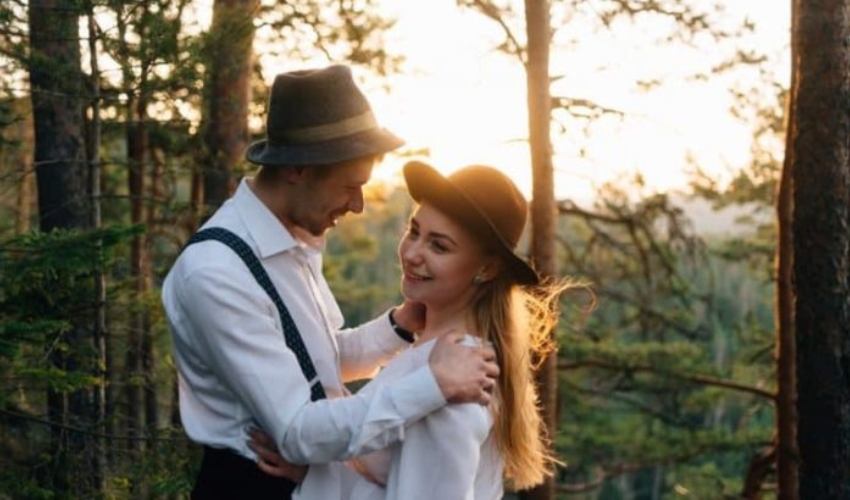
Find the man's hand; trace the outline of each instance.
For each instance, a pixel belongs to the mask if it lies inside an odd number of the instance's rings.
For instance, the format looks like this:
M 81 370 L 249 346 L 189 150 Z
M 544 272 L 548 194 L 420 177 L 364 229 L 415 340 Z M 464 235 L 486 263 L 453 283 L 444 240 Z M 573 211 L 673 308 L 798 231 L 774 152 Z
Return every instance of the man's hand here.
M 455 332 L 449 332 L 438 338 L 429 358 L 429 365 L 446 400 L 451 403 L 460 403 L 477 402 L 483 405 L 488 405 L 500 371 L 496 361 L 496 354 L 492 347 L 471 346 L 460 344 L 465 335 Z
M 249 432 L 251 439 L 247 444 L 258 456 L 258 467 L 264 472 L 272 476 L 284 478 L 296 483 L 300 483 L 306 475 L 309 466 L 301 465 L 295 465 L 288 462 L 277 452 L 277 448 L 272 438 L 260 429 L 251 429 Z

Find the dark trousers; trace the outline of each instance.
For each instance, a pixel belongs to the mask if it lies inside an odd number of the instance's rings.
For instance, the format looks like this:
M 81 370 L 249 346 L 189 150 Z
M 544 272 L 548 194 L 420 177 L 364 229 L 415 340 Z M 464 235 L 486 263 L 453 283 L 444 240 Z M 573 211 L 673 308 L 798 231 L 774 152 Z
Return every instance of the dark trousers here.
M 289 500 L 296 485 L 291 481 L 266 474 L 259 469 L 256 463 L 229 450 L 216 449 L 205 446 L 200 470 L 191 495 L 191 500 Z

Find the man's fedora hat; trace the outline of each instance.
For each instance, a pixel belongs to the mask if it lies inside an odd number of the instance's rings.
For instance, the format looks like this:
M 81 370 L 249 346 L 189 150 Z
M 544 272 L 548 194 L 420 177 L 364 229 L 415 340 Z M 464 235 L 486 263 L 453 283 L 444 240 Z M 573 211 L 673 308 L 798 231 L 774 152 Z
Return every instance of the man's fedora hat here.
M 424 200 L 462 225 L 483 241 L 493 246 L 505 259 L 508 269 L 515 281 L 521 284 L 538 284 L 539 276 L 531 266 L 516 253 L 516 247 L 524 229 L 527 217 L 527 202 L 516 186 L 505 174 L 493 167 L 481 165 L 471 165 L 444 176 L 428 164 L 414 160 L 405 164 L 403 168 L 404 177 L 411 197 L 420 204 Z
M 301 166 L 330 164 L 373 155 L 380 155 L 400 147 L 404 141 L 378 125 L 368 101 L 354 82 L 350 68 L 343 65 L 334 65 L 327 68 L 289 72 L 277 75 L 271 89 L 267 114 L 266 139 L 255 142 L 246 149 L 246 159 L 253 163 L 263 165 L 288 165 Z

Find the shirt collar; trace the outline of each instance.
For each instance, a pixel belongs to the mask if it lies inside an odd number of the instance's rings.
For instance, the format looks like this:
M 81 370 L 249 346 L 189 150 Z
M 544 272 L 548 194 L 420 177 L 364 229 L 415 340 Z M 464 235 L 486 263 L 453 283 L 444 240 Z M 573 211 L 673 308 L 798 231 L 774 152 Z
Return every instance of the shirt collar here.
M 321 251 L 323 244 L 317 245 L 309 245 L 297 239 L 261 201 L 253 192 L 248 184 L 248 179 L 243 177 L 233 197 L 235 207 L 250 235 L 257 245 L 259 256 L 265 258 L 298 247 Z

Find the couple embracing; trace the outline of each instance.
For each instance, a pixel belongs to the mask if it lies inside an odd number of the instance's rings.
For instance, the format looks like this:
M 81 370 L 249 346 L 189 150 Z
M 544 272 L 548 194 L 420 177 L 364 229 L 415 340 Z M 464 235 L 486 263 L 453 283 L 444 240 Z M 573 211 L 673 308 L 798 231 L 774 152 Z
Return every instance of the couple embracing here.
M 246 158 L 259 167 L 254 177 L 242 179 L 235 193 L 191 239 L 169 272 L 161 292 L 172 334 L 178 371 L 181 419 L 187 436 L 204 447 L 202 463 L 192 494 L 192 499 L 494 499 L 502 498 L 505 484 L 521 489 L 540 483 L 553 464 L 539 414 L 532 375 L 532 359 L 553 347 L 547 337 L 556 319 L 556 301 L 565 284 L 541 283 L 535 270 L 515 252 L 527 218 L 527 202 L 510 179 L 494 167 L 473 165 L 444 176 L 428 164 L 412 160 L 404 166 L 404 180 L 416 205 L 398 245 L 403 303 L 361 325 L 348 328 L 321 270 L 325 234 L 342 215 L 364 211 L 363 187 L 384 155 L 404 142 L 377 124 L 368 101 L 354 82 L 349 67 L 336 65 L 325 68 L 279 74 L 270 92 L 266 138 L 248 147 Z M 348 392 L 345 382 L 372 379 L 353 395 Z

